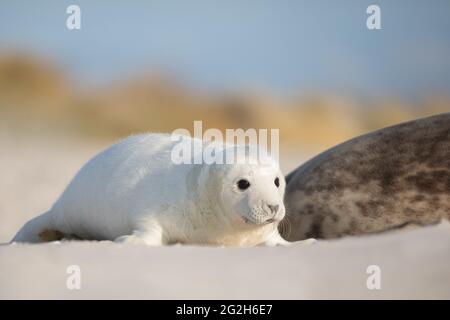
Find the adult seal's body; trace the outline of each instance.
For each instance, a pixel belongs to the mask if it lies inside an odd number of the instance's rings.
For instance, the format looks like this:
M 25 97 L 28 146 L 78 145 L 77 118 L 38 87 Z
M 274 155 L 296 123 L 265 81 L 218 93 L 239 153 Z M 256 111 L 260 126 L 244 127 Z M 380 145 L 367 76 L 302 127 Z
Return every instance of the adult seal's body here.
M 276 162 L 266 154 L 263 162 L 260 158 L 238 164 L 175 164 L 171 153 L 175 146 L 183 146 L 190 150 L 193 145 L 204 147 L 212 143 L 187 137 L 176 139 L 166 134 L 146 134 L 130 137 L 110 147 L 92 159 L 82 168 L 50 210 L 25 224 L 12 241 L 21 242 L 39 242 L 72 237 L 97 240 L 114 240 L 120 242 L 140 243 L 155 246 L 178 243 L 234 246 L 275 245 L 288 243 L 278 233 L 277 227 L 285 212 L 283 201 L 285 181 Z M 225 152 L 231 148 L 245 148 L 246 157 L 251 157 L 248 146 L 223 145 L 221 152 Z
M 422 225 L 436 222 L 443 218 L 450 218 L 450 112 L 389 127 L 355 138 L 326 151 L 310 160 L 295 170 L 286 177 L 287 185 L 285 199 L 287 218 L 291 226 L 283 236 L 291 241 L 309 237 L 328 238 L 377 232 L 408 225 Z

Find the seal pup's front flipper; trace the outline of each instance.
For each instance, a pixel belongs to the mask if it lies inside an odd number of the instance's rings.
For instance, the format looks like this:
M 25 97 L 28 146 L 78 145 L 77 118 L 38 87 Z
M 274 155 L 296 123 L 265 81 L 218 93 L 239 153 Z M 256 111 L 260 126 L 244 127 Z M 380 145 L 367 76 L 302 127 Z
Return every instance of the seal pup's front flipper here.
M 152 246 L 162 246 L 168 243 L 163 236 L 163 229 L 158 225 L 154 223 L 150 227 L 143 229 L 135 230 L 131 235 L 127 235 L 121 236 L 115 239 L 114 242 L 119 243 L 123 243 L 140 244 Z

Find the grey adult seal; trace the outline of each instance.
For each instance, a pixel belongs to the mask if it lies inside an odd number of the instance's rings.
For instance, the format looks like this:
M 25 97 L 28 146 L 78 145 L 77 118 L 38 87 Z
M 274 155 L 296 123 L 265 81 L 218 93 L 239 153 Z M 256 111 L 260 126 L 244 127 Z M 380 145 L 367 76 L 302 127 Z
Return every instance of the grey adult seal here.
M 408 225 L 419 225 L 435 223 L 444 218 L 450 219 L 450 113 L 445 113 L 388 127 L 357 137 L 332 148 L 311 159 L 292 172 L 286 177 L 287 185 L 285 199 L 287 213 L 286 222 L 281 225 L 290 226 L 281 230 L 284 237 L 291 241 L 312 237 L 317 238 L 334 238 L 344 236 L 379 232 Z

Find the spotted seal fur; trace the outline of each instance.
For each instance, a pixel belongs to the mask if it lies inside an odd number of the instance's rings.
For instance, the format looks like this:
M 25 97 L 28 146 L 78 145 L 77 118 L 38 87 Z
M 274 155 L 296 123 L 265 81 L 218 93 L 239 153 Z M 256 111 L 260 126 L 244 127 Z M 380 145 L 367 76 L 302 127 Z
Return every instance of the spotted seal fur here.
M 286 176 L 287 184 L 285 198 L 287 218 L 290 228 L 283 228 L 282 233 L 284 237 L 291 241 L 312 237 L 317 238 L 332 238 L 378 232 L 411 225 L 431 224 L 445 218 L 450 218 L 450 112 L 403 123 L 375 131 L 350 140 L 332 148 L 311 159 Z

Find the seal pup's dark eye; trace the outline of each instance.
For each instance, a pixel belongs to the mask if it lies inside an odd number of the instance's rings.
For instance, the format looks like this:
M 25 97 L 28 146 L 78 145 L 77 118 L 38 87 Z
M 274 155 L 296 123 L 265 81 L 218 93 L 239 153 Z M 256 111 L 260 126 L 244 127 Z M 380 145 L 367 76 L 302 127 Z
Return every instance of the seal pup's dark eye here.
M 237 182 L 238 189 L 239 188 L 241 190 L 245 190 L 249 188 L 250 186 L 250 182 L 244 179 L 242 179 Z
M 274 181 L 274 184 L 277 186 L 275 187 L 279 187 L 280 184 L 278 176 Z

